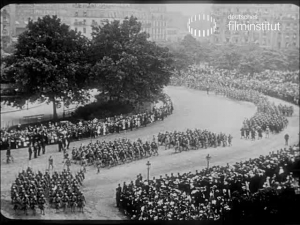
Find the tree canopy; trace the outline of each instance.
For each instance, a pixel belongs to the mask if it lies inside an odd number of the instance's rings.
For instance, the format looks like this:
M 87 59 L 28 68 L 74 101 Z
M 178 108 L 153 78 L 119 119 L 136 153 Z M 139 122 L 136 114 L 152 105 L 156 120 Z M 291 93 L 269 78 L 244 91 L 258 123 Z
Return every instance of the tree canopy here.
M 107 21 L 102 27 L 93 27 L 91 50 L 88 57 L 91 63 L 91 73 L 90 80 L 93 87 L 106 93 L 109 97 L 121 100 L 133 100 L 139 102 L 148 101 L 152 101 L 157 95 L 161 93 L 163 87 L 168 84 L 171 75 L 170 68 L 171 61 L 168 49 L 158 46 L 154 42 L 148 41 L 149 34 L 141 31 L 141 23 L 134 17 L 125 18 L 123 22 L 116 20 L 111 22 Z
M 53 115 L 56 119 L 56 109 L 55 104 L 57 100 L 63 100 L 67 105 L 74 101 L 81 102 L 86 102 L 88 94 L 85 89 L 86 85 L 86 69 L 87 63 L 85 55 L 89 45 L 88 40 L 79 33 L 72 30 L 66 24 L 62 24 L 60 19 L 55 16 L 47 16 L 40 18 L 35 22 L 29 21 L 27 26 L 27 30 L 20 35 L 13 54 L 5 59 L 6 67 L 6 76 L 13 82 L 20 93 L 22 93 L 22 97 L 16 103 L 22 106 L 28 98 L 32 101 L 43 98 L 47 98 L 53 102 Z
M 241 73 L 248 74 L 252 74 L 266 70 L 280 70 L 284 71 L 289 70 L 299 70 L 299 49 L 291 49 L 279 50 L 264 48 L 254 44 L 250 44 L 241 46 L 230 43 L 225 45 L 217 45 L 207 42 L 199 42 L 192 36 L 189 34 L 184 37 L 182 41 L 170 44 L 169 45 L 174 58 L 175 68 L 181 68 L 181 70 L 185 70 L 189 65 L 203 63 L 207 63 L 218 68 L 222 69 L 237 70 Z

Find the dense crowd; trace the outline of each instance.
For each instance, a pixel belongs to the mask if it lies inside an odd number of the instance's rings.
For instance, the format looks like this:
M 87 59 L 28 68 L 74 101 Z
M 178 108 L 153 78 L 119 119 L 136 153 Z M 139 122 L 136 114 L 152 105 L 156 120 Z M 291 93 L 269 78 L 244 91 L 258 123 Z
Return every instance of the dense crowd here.
M 231 211 L 235 212 L 235 216 L 246 217 L 252 215 L 256 219 L 266 215 L 275 216 L 282 212 L 287 205 L 288 200 L 292 201 L 295 200 L 295 190 L 299 185 L 290 171 L 294 164 L 299 158 L 299 145 L 289 146 L 289 149 L 281 149 L 276 152 L 271 152 L 267 155 L 230 165 L 224 166 L 215 166 L 199 171 L 180 174 L 181 173 L 162 176 L 145 181 L 139 174 L 135 182 L 131 181 L 128 185 L 125 181 L 122 188 L 120 183 L 116 190 L 116 196 L 117 206 L 125 212 L 131 219 L 138 220 L 217 220 L 225 216 Z
M 288 71 L 284 72 L 280 71 L 274 71 L 266 70 L 260 73 L 254 73 L 253 76 L 242 74 L 235 70 L 217 69 L 218 68 L 208 67 L 193 66 L 180 78 L 172 78 L 172 85 L 192 84 L 196 82 L 198 87 L 202 89 L 202 90 L 206 90 L 208 83 L 212 91 L 215 86 L 220 86 L 233 87 L 237 89 L 246 90 L 255 90 L 272 97 L 275 97 L 294 104 L 299 105 L 299 71 Z
M 175 151 L 179 151 L 193 149 L 222 146 L 224 147 L 232 145 L 232 141 L 233 137 L 229 134 L 227 135 L 222 132 L 218 134 L 207 130 L 194 129 L 194 130 L 187 129 L 187 132 L 177 132 L 179 131 L 159 133 L 158 136 L 158 141 L 159 145 L 164 145 L 166 149 L 171 147 L 171 146 L 175 147 Z
M 95 143 L 90 143 L 86 146 L 82 145 L 78 148 L 73 147 L 72 154 L 72 160 L 79 163 L 84 166 L 89 165 L 95 165 L 99 168 L 104 167 L 113 166 L 130 161 L 137 160 L 147 157 L 154 156 L 158 155 L 158 147 L 156 142 L 152 141 L 151 143 L 147 141 L 143 142 L 140 138 L 136 141 L 131 141 L 128 139 L 122 138 L 124 139 L 117 139 L 113 141 L 108 142 L 104 141 L 100 142 L 98 139 Z
M 276 106 L 275 104 L 270 102 L 267 97 L 260 93 L 261 89 L 255 88 L 258 86 L 248 84 L 252 78 L 238 74 L 236 71 L 231 71 L 214 69 L 210 67 L 206 68 L 192 67 L 187 73 L 184 81 L 178 77 L 172 79 L 172 84 L 179 85 L 187 85 L 188 87 L 202 90 L 206 90 L 209 95 L 209 90 L 213 90 L 217 94 L 221 94 L 229 98 L 241 101 L 248 101 L 254 103 L 257 107 L 257 111 L 254 116 L 247 120 L 246 118 L 241 129 L 241 136 L 250 139 L 250 134 L 252 140 L 263 138 L 263 131 L 268 138 L 270 132 L 273 133 L 279 133 L 287 126 L 288 122 L 287 117 L 292 116 L 294 111 L 293 106 L 289 106 L 280 104 Z M 266 78 L 265 73 L 260 76 L 256 73 L 254 77 L 261 81 L 261 79 Z M 240 79 L 242 83 L 236 83 L 234 79 Z M 294 76 L 298 73 L 291 73 L 294 75 L 292 80 L 295 81 Z
M 80 186 L 85 177 L 83 171 L 81 170 L 74 175 L 70 171 L 65 169 L 60 173 L 54 172 L 51 176 L 48 170 L 43 174 L 40 170 L 35 174 L 29 166 L 26 171 L 24 170 L 20 172 L 11 187 L 11 197 L 14 210 L 23 210 L 27 216 L 30 208 L 35 216 L 37 207 L 40 209 L 42 214 L 45 214 L 45 206 L 48 202 L 50 206 L 55 207 L 56 211 L 63 208 L 64 213 L 69 207 L 73 213 L 77 207 L 82 211 L 85 204 L 85 199 L 83 194 L 80 190 Z
M 159 155 L 158 150 L 158 145 L 164 145 L 166 150 L 171 147 L 175 147 L 175 152 L 185 150 L 202 148 L 223 146 L 224 147 L 232 145 L 232 136 L 221 133 L 217 134 L 206 130 L 197 129 L 193 130 L 188 129 L 187 131 L 183 132 L 173 131 L 175 132 L 160 132 L 157 136 L 153 135 L 152 141 L 147 141 L 143 142 L 140 138 L 136 141 L 131 141 L 125 138 L 107 142 L 105 141 L 100 142 L 99 140 L 93 143 L 92 142 L 87 145 L 82 145 L 78 148 L 73 147 L 72 152 L 72 160 L 76 163 L 83 165 L 81 166 L 92 165 L 99 167 L 97 168 L 115 166 L 124 163 L 148 157 Z
M 268 136 L 270 132 L 273 133 L 278 133 L 282 131 L 286 127 L 288 123 L 286 116 L 292 116 L 294 109 L 281 104 L 277 106 L 273 103 L 270 103 L 267 98 L 256 91 L 248 90 L 247 91 L 230 88 L 225 87 L 217 89 L 217 94 L 223 94 L 227 97 L 232 99 L 236 99 L 242 101 L 246 101 L 253 102 L 257 107 L 257 111 L 254 116 L 249 119 L 244 119 L 243 125 L 241 129 L 242 137 L 250 138 L 249 136 L 251 133 L 251 139 L 254 140 L 257 138 L 259 139 L 263 137 L 263 131 Z M 288 107 L 292 111 L 285 111 Z
M 108 118 L 100 121 L 96 119 L 88 121 L 81 121 L 77 123 L 72 123 L 68 121 L 60 122 L 50 122 L 47 124 L 43 124 L 32 126 L 26 126 L 22 129 L 20 125 L 15 129 L 10 131 L 1 129 L 1 135 L 0 139 L 1 149 L 6 149 L 10 146 L 11 149 L 26 147 L 36 145 L 37 147 L 49 144 L 53 144 L 57 143 L 61 145 L 66 142 L 69 143 L 74 140 L 79 140 L 83 138 L 98 137 L 96 136 L 107 135 L 113 133 L 118 133 L 124 131 L 136 129 L 159 120 L 163 120 L 173 112 L 173 105 L 168 95 L 164 94 L 162 99 L 163 105 L 159 107 L 154 105 L 153 110 L 142 113 L 127 116 L 121 115 Z

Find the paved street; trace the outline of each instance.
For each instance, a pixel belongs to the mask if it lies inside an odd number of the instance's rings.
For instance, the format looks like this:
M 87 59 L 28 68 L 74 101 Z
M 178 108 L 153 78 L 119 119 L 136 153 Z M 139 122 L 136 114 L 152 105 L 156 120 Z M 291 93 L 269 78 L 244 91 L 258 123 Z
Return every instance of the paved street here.
M 5 160 L 5 151 L 1 151 L 1 209 L 4 216 L 12 218 L 49 219 L 53 220 L 58 219 L 69 219 L 67 220 L 86 219 L 126 219 L 115 206 L 115 189 L 119 183 L 128 182 L 135 179 L 137 174 L 141 173 L 145 179 L 147 170 L 146 163 L 149 159 L 151 163 L 150 177 L 162 175 L 173 172 L 186 172 L 198 170 L 204 168 L 206 164 L 205 156 L 209 153 L 212 157 L 211 161 L 211 165 L 217 164 L 222 165 L 259 156 L 284 147 L 284 135 L 289 132 L 290 138 L 290 143 L 294 143 L 298 140 L 299 124 L 299 109 L 295 110 L 295 114 L 289 120 L 289 126 L 282 133 L 275 135 L 271 135 L 270 139 L 266 139 L 255 141 L 245 140 L 241 140 L 239 130 L 245 117 L 250 117 L 254 114 L 256 110 L 254 105 L 250 103 L 233 101 L 221 96 L 216 96 L 213 94 L 208 95 L 204 92 L 188 89 L 181 87 L 167 87 L 166 92 L 172 99 L 174 106 L 174 113 L 163 121 L 158 122 L 146 127 L 130 132 L 98 138 L 101 140 L 108 140 L 123 137 L 134 139 L 138 138 L 151 140 L 153 135 L 161 131 L 172 131 L 176 130 L 180 131 L 190 128 L 208 129 L 210 131 L 230 133 L 233 137 L 233 147 L 193 150 L 175 154 L 173 149 L 167 150 L 160 149 L 159 156 L 149 158 L 107 169 L 102 169 L 100 174 L 96 174 L 96 168 L 92 167 L 88 167 L 86 178 L 83 183 L 83 192 L 87 201 L 87 205 L 84 210 L 84 213 L 56 213 L 54 209 L 47 208 L 44 216 L 37 212 L 37 216 L 32 216 L 31 210 L 28 216 L 24 216 L 21 211 L 16 216 L 10 203 L 10 187 L 18 172 L 30 165 L 36 170 L 40 170 L 44 171 L 47 166 L 49 155 L 53 155 L 55 168 L 60 172 L 62 169 L 62 154 L 57 152 L 57 146 L 47 146 L 47 154 L 33 160 L 29 164 L 27 149 L 12 150 L 12 154 L 15 159 L 15 163 L 6 165 Z M 71 143 L 70 149 L 74 146 L 78 146 L 82 143 L 88 144 L 91 140 L 83 140 L 85 141 Z M 80 167 L 76 165 L 71 166 L 72 171 L 78 171 Z M 277 104 L 283 101 L 273 99 Z

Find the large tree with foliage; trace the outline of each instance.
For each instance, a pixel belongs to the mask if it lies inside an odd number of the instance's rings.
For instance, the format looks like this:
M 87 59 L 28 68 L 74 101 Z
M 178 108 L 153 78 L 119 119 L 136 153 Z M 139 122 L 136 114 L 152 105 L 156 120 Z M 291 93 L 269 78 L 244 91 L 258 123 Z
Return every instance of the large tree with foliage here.
M 299 55 L 300 49 L 298 48 L 293 48 L 291 49 L 287 49 L 283 51 L 283 54 L 287 57 L 288 67 L 287 65 L 288 69 L 289 70 L 293 70 L 291 71 L 299 70 Z
M 148 41 L 149 34 L 141 31 L 141 23 L 134 17 L 125 18 L 123 22 L 116 20 L 111 22 L 107 21 L 103 26 L 93 27 L 91 50 L 88 57 L 91 63 L 91 85 L 106 94 L 111 98 L 119 100 L 134 100 L 138 102 L 151 101 L 155 99 L 157 95 L 161 93 L 163 87 L 168 84 L 171 75 L 170 66 L 171 61 L 169 56 L 169 52 L 167 48 L 160 47 L 153 42 Z
M 193 56 L 188 52 L 184 46 L 179 43 L 172 43 L 166 46 L 170 51 L 170 55 L 172 59 L 172 68 L 175 72 L 176 75 L 181 76 L 182 76 L 182 72 L 187 70 L 189 66 L 193 64 Z
M 30 21 L 27 26 L 27 30 L 20 35 L 13 55 L 6 58 L 6 76 L 11 78 L 22 97 L 16 103 L 23 106 L 28 98 L 32 102 L 41 99 L 48 99 L 48 103 L 53 102 L 53 118 L 57 119 L 56 106 L 57 101 L 64 101 L 66 105 L 75 102 L 86 102 L 88 94 L 85 88 L 88 69 L 86 54 L 87 48 L 89 44 L 88 40 L 78 33 L 70 29 L 66 24 L 62 24 L 60 19 L 55 16 L 46 16 L 42 18 L 39 18 L 36 22 Z

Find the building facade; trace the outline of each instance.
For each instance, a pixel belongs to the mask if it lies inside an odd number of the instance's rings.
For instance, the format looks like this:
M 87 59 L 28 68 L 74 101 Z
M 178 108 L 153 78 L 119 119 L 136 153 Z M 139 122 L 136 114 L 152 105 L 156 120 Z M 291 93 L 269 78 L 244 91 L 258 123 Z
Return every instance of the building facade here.
M 7 47 L 12 41 L 12 37 L 14 33 L 14 23 L 15 9 L 14 5 L 7 5 L 1 9 L 1 19 L 0 23 L 1 37 L 1 49 Z
M 159 5 L 126 4 L 73 4 L 71 12 L 71 29 L 79 31 L 84 35 L 89 38 L 91 38 L 92 28 L 94 26 L 101 26 L 107 21 L 111 21 L 116 20 L 123 21 L 125 17 L 135 16 L 142 25 L 142 31 L 148 32 L 150 36 L 150 40 L 157 41 L 166 41 L 166 7 Z
M 106 20 L 110 21 L 117 20 L 123 21 L 125 17 L 136 16 L 138 21 L 142 23 L 142 30 L 150 34 L 150 40 L 159 42 L 160 41 L 166 41 L 167 32 L 166 11 L 166 6 L 154 4 L 78 4 L 15 4 L 8 7 L 15 7 L 15 11 L 10 14 L 14 16 L 13 20 L 13 24 L 10 24 L 11 30 L 10 36 L 15 37 L 25 31 L 29 19 L 35 21 L 40 17 L 47 15 L 56 15 L 61 19 L 62 23 L 69 25 L 71 29 L 79 31 L 88 38 L 91 38 L 92 26 L 103 24 Z
M 188 17 L 183 15 L 179 12 L 169 12 L 166 14 L 167 20 L 167 26 L 166 30 L 167 34 L 166 39 L 168 42 L 174 42 L 182 40 L 184 37 L 184 36 L 188 34 L 188 31 L 186 21 L 188 21 Z

